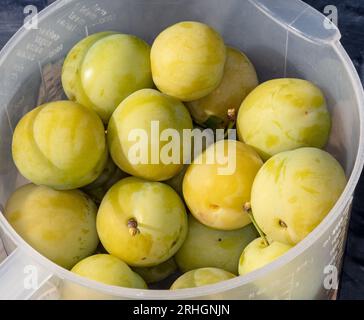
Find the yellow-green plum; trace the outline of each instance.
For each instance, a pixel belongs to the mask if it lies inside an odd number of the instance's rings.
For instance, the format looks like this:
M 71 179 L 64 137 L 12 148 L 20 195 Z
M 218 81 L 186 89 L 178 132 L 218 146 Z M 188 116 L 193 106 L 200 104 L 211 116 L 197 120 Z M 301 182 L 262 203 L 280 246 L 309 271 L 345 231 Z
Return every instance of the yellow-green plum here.
M 252 148 L 241 142 L 232 140 L 222 140 L 207 148 L 206 151 L 196 158 L 188 168 L 183 181 L 183 193 L 186 203 L 194 217 L 205 225 L 215 229 L 224 230 L 232 230 L 239 229 L 251 223 L 249 216 L 243 210 L 245 203 L 250 201 L 251 189 L 255 177 L 263 163 L 259 156 Z
M 261 268 L 277 259 L 285 253 L 292 248 L 292 246 L 282 243 L 274 241 L 267 245 L 263 238 L 258 238 L 248 244 L 242 253 L 239 262 L 239 275 L 244 275 L 260 268 Z
M 327 109 L 325 97 L 320 89 L 315 85 L 306 80 L 296 79 L 275 79 L 262 84 L 252 91 L 244 101 L 238 113 L 237 126 L 239 139 L 252 146 L 256 149 L 264 160 L 278 153 L 295 149 L 301 147 L 314 147 L 321 148 L 325 146 L 329 136 L 331 125 L 331 118 Z
M 242 251 L 251 241 L 255 239 L 258 235 L 253 225 L 251 224 L 241 229 L 229 231 L 216 230 L 203 225 L 190 215 L 189 218 L 187 238 L 180 249 L 176 254 L 175 259 L 181 271 L 186 272 L 195 269 L 206 267 L 216 267 L 230 272 L 234 274 L 238 274 L 238 262 Z
M 108 285 L 132 288 L 147 289 L 147 286 L 145 282 L 137 273 L 133 272 L 127 264 L 118 258 L 108 254 L 97 254 L 86 258 L 76 264 L 71 271 L 83 277 L 103 283 Z
M 187 103 L 187 106 L 195 122 L 201 125 L 214 128 L 226 127 L 230 121 L 235 121 L 228 116 L 233 110 L 236 115 L 244 99 L 252 90 L 258 86 L 258 79 L 255 69 L 253 65 L 245 54 L 233 48 L 227 48 L 227 58 L 223 78 L 219 86 L 212 92 L 208 95 L 198 100 Z
M 5 216 L 18 234 L 36 250 L 49 259 L 61 266 L 68 269 L 71 268 L 82 259 L 92 254 L 97 248 L 99 241 L 96 230 L 96 216 L 97 208 L 90 198 L 82 192 L 77 190 L 65 191 L 59 191 L 43 186 L 37 186 L 33 184 L 28 184 L 17 189 L 11 196 L 6 205 L 5 212 Z
M 119 169 L 114 163 L 110 157 L 109 157 L 106 165 L 103 171 L 99 177 L 95 181 L 88 185 L 83 188 L 83 191 L 91 197 L 95 203 L 100 204 L 103 198 L 106 193 L 111 187 L 114 184 L 120 180 L 128 176 L 128 175 Z
M 285 152 L 276 155 L 266 162 L 257 175 L 252 188 L 251 205 L 253 214 L 256 222 L 265 234 L 272 240 L 292 245 L 296 244 L 306 237 L 325 217 L 333 207 L 343 191 L 346 184 L 345 174 L 341 166 L 329 153 L 317 148 L 303 148 Z
M 109 123 L 107 136 L 110 152 L 113 159 L 120 169 L 131 175 L 153 181 L 162 181 L 167 180 L 178 174 L 182 170 L 184 149 L 183 134 L 183 129 L 192 129 L 192 120 L 186 107 L 178 100 L 152 89 L 143 89 L 131 95 L 120 104 L 113 114 Z
M 26 114 L 17 125 L 14 132 L 12 144 L 12 153 L 15 164 L 22 175 L 35 184 L 49 186 L 56 189 L 65 190 L 82 187 L 97 179 L 105 167 L 108 155 L 104 127 L 102 122 L 94 111 L 70 101 L 57 101 L 40 106 Z
M 85 38 L 80 41 L 71 49 L 67 55 L 63 64 L 61 79 L 63 88 L 65 93 L 69 100 L 77 102 L 96 111 L 100 117 L 106 120 L 107 119 L 105 110 L 99 107 L 93 103 L 91 101 L 85 92 L 80 77 L 81 73 L 82 63 L 89 49 L 99 40 L 105 37 L 116 33 L 112 32 L 101 32 L 89 36 Z
M 223 76 L 226 57 L 226 48 L 222 38 L 216 31 L 206 24 L 190 21 L 184 21 L 171 26 L 158 35 L 152 46 L 151 53 L 151 65 L 153 78 L 154 82 L 160 91 L 184 101 L 192 101 L 203 97 L 211 93 L 220 83 Z
M 171 258 L 181 246 L 186 237 L 187 231 L 187 215 L 183 202 L 175 191 L 168 185 L 157 182 L 150 182 L 134 177 L 130 177 L 122 180 L 113 186 L 106 194 L 99 208 L 97 219 L 97 230 L 101 241 L 105 249 L 111 254 L 121 259 L 131 266 L 140 267 L 156 266 Z
M 67 56 L 64 63 L 62 73 L 62 82 L 64 90 L 69 99 L 76 101 L 96 111 L 103 121 L 107 123 L 112 113 L 122 100 L 132 93 L 143 88 L 150 88 L 154 86 L 151 73 L 150 58 L 150 49 L 149 45 L 137 37 L 131 35 L 121 34 L 113 32 L 102 32 L 90 36 L 82 40 L 74 46 Z
M 136 267 L 132 269 L 137 273 L 148 283 L 155 283 L 161 281 L 165 279 L 177 271 L 177 265 L 174 259 L 172 258 L 156 266 L 150 267 Z
M 233 274 L 224 270 L 216 268 L 199 268 L 201 269 L 192 270 L 184 274 L 177 279 L 172 285 L 170 289 L 173 290 L 199 287 L 213 284 L 237 277 Z

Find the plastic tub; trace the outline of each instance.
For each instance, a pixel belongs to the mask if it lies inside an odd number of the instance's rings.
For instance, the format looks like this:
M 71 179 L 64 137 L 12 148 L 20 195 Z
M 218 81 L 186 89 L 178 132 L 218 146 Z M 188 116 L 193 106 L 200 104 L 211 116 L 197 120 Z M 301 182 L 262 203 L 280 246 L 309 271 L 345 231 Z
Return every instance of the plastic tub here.
M 335 281 L 336 270 L 340 271 L 352 196 L 363 165 L 363 92 L 359 78 L 348 56 L 340 43 L 340 34 L 337 28 L 325 21 L 325 17 L 303 2 L 295 0 L 139 0 L 59 0 L 40 13 L 37 30 L 21 29 L 1 51 L 0 60 L 0 203 L 3 207 L 10 193 L 24 181 L 18 174 L 11 157 L 12 130 L 24 113 L 35 107 L 38 103 L 61 98 L 62 94 L 59 90 L 59 77 L 60 61 L 74 44 L 86 35 L 103 30 L 112 30 L 135 34 L 150 42 L 163 29 L 169 25 L 182 20 L 198 20 L 208 23 L 222 33 L 227 43 L 245 51 L 252 60 L 257 68 L 261 81 L 278 77 L 301 77 L 317 83 L 326 93 L 333 118 L 333 129 L 328 149 L 344 166 L 349 182 L 342 196 L 325 220 L 303 241 L 285 255 L 271 264 L 249 275 L 206 287 L 176 291 L 127 289 L 105 285 L 79 277 L 59 267 L 39 254 L 23 241 L 0 213 L 0 236 L 9 256 L 0 263 L 0 299 L 33 299 L 62 297 L 62 293 L 71 298 L 137 298 L 160 299 L 182 298 L 241 299 L 256 299 L 293 298 L 297 299 L 332 298 L 337 288 Z

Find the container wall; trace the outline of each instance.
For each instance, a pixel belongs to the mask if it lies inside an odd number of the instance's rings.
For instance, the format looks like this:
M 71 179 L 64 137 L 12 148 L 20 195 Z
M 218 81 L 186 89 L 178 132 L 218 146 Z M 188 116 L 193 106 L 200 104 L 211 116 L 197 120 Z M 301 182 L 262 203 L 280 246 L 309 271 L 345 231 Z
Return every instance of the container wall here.
M 38 29 L 19 33 L 0 60 L 0 208 L 4 207 L 7 198 L 16 186 L 25 182 L 17 173 L 11 158 L 11 134 L 21 116 L 38 104 L 62 98 L 59 77 L 62 60 L 72 46 L 85 36 L 99 31 L 110 30 L 136 34 L 151 43 L 157 34 L 167 26 L 182 20 L 197 20 L 208 23 L 222 33 L 227 44 L 245 51 L 255 65 L 261 81 L 281 77 L 300 77 L 317 83 L 325 92 L 333 119 L 333 131 L 328 149 L 342 162 L 349 177 L 353 168 L 358 149 L 360 121 L 358 111 L 358 103 L 350 72 L 344 65 L 344 61 L 333 43 L 327 40 L 334 36 L 336 32 L 324 31 L 316 35 L 311 34 L 315 29 L 305 29 L 310 19 L 316 23 L 324 23 L 321 18 L 300 1 L 278 0 L 272 8 L 272 1 L 224 0 L 122 0 L 76 1 L 59 1 L 45 14 L 41 14 Z M 312 247 L 284 267 L 253 283 L 205 298 L 307 298 L 326 297 L 331 293 L 323 288 L 324 268 L 331 263 L 339 267 L 348 216 L 348 210 L 335 223 L 336 229 L 332 225 Z M 47 297 L 47 293 L 53 292 L 57 298 L 60 293 L 58 289 L 76 285 L 54 277 L 32 298 Z M 70 291 L 73 295 L 80 291 L 87 299 L 93 296 L 112 297 L 83 288 L 77 288 Z M 271 9 L 273 20 L 266 14 Z M 115 292 L 115 296 L 122 294 Z

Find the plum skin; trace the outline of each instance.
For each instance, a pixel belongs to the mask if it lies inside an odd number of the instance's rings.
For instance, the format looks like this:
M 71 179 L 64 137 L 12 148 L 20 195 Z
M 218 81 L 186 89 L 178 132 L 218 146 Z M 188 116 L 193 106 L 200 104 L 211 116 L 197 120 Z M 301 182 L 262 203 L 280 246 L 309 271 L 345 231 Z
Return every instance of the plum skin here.
M 205 24 L 197 22 L 185 21 L 171 26 L 158 35 L 152 46 L 151 53 L 151 64 L 153 79 L 157 87 L 160 91 L 183 101 L 191 101 L 202 98 L 212 92 L 221 82 L 223 75 L 226 58 L 226 48 L 222 38 L 215 30 Z
M 256 239 L 246 246 L 241 255 L 239 261 L 239 275 L 244 275 L 251 272 L 263 267 L 268 264 L 272 262 L 278 258 L 292 248 L 292 246 L 282 243 L 274 241 L 267 246 L 262 238 Z
M 170 289 L 173 290 L 198 287 L 214 284 L 223 281 L 231 279 L 237 277 L 234 274 L 218 268 L 201 268 L 199 269 L 191 270 L 179 277 L 172 285 Z
M 42 105 L 29 112 L 20 120 L 15 129 L 12 144 L 12 153 L 15 164 L 22 175 L 35 184 L 44 185 L 61 190 L 68 190 L 82 187 L 94 181 L 102 172 L 106 164 L 108 153 L 104 128 L 100 119 L 94 112 L 76 103 L 68 101 L 58 101 Z
M 178 100 L 152 89 L 143 89 L 132 94 L 120 104 L 111 117 L 108 127 L 107 138 L 111 156 L 120 169 L 129 174 L 134 176 L 153 181 L 165 181 L 177 175 L 183 169 L 183 129 L 193 129 L 192 120 L 186 107 Z M 167 164 L 163 162 L 160 156 L 160 151 L 168 142 L 159 140 L 158 163 L 152 163 L 151 158 L 151 147 L 156 142 L 151 134 L 151 121 L 158 121 L 160 134 L 164 129 L 173 129 L 177 130 L 181 142 L 179 152 L 180 159 L 179 163 L 171 163 Z M 129 141 L 129 134 L 139 128 L 148 135 L 148 159 L 147 163 L 140 163 L 136 164 L 131 161 L 129 155 L 130 149 L 136 146 L 136 141 Z
M 82 40 L 74 46 L 67 56 L 64 63 L 62 73 L 62 83 L 66 94 L 70 100 L 76 101 L 96 111 L 106 125 L 112 113 L 122 100 L 135 91 L 145 88 L 151 88 L 154 86 L 151 73 L 150 60 L 150 46 L 142 40 L 135 36 L 111 32 L 102 32 L 91 35 Z
M 130 177 L 121 180 L 108 191 L 100 205 L 97 217 L 97 230 L 101 241 L 104 247 L 108 252 L 124 261 L 129 265 L 135 267 L 149 267 L 158 265 L 172 257 L 181 246 L 186 237 L 187 231 L 187 214 L 183 203 L 176 192 L 168 185 L 157 182 L 151 182 L 134 177 Z M 137 222 L 134 228 L 130 226 L 131 221 Z
M 133 271 L 140 275 L 147 283 L 155 283 L 161 281 L 165 279 L 177 271 L 177 265 L 174 259 L 175 258 L 170 258 L 170 259 L 158 265 L 151 267 L 135 267 L 134 266 Z
M 289 78 L 270 80 L 260 85 L 251 92 L 243 102 L 238 113 L 237 126 L 239 139 L 254 147 L 263 159 L 266 160 L 278 153 L 295 149 L 302 147 L 310 147 L 323 148 L 326 144 L 328 140 L 331 128 L 331 117 L 328 111 L 325 98 L 322 91 L 316 86 L 308 81 L 300 79 L 289 79 Z
M 72 268 L 77 262 L 93 253 L 98 245 L 99 241 L 96 229 L 96 216 L 97 208 L 90 198 L 85 194 L 77 190 L 65 191 L 59 191 L 43 186 L 37 186 L 33 184 L 28 184 L 17 189 L 11 196 L 6 205 L 5 212 L 5 216 L 17 233 L 36 250 L 52 261 L 67 269 Z
M 114 163 L 110 157 L 109 157 L 106 165 L 103 171 L 95 181 L 88 185 L 82 188 L 83 191 L 90 196 L 98 206 L 107 192 L 112 186 L 112 185 L 116 183 L 123 178 L 127 177 L 128 175 L 120 170 Z
M 208 121 L 211 116 L 216 117 L 221 120 L 220 127 L 227 127 L 230 120 L 228 116 L 228 111 L 233 109 L 237 115 L 242 102 L 251 91 L 258 86 L 258 78 L 254 67 L 247 56 L 243 53 L 233 48 L 229 47 L 227 49 L 227 58 L 225 66 L 223 78 L 219 86 L 212 92 L 208 95 L 198 100 L 192 101 L 186 104 L 195 122 L 203 126 L 207 125 Z
M 97 112 L 101 119 L 106 122 L 108 118 L 107 112 L 100 107 L 91 102 L 84 89 L 80 78 L 82 63 L 89 49 L 99 40 L 107 36 L 114 34 L 114 32 L 102 32 L 93 34 L 79 41 L 68 53 L 63 64 L 61 78 L 63 90 L 70 101 L 76 102 Z
M 276 155 L 267 161 L 258 173 L 254 182 L 252 189 L 251 204 L 254 217 L 257 223 L 265 234 L 274 241 L 294 245 L 303 240 L 326 216 L 335 204 L 343 191 L 347 182 L 344 171 L 339 163 L 328 153 L 318 148 L 302 148 L 291 151 L 287 151 Z
M 255 176 L 263 164 L 262 161 L 254 149 L 239 141 L 227 140 L 223 140 L 207 148 L 205 152 L 195 159 L 193 163 L 189 166 L 183 180 L 183 192 L 184 198 L 189 209 L 195 218 L 203 224 L 212 228 L 220 230 L 234 230 L 239 229 L 251 223 L 249 216 L 243 210 L 244 204 L 250 201 L 251 189 Z M 210 154 L 222 153 L 222 149 L 227 154 L 228 147 L 236 151 L 236 167 L 232 174 L 225 175 L 219 174 L 219 169 L 225 166 L 216 161 L 212 164 L 207 163 Z
M 223 231 L 210 228 L 198 222 L 193 216 L 189 215 L 188 233 L 185 241 L 175 256 L 175 259 L 181 271 L 186 272 L 195 269 L 206 267 L 213 267 L 222 269 L 234 274 L 238 274 L 238 262 L 242 251 L 249 243 L 257 237 L 257 233 L 253 225 L 250 224 L 241 229 L 230 231 Z
M 137 273 L 133 272 L 127 264 L 121 260 L 108 254 L 97 254 L 86 258 L 77 263 L 72 269 L 71 272 L 95 281 L 110 285 L 131 288 L 147 289 L 147 286 L 145 282 Z

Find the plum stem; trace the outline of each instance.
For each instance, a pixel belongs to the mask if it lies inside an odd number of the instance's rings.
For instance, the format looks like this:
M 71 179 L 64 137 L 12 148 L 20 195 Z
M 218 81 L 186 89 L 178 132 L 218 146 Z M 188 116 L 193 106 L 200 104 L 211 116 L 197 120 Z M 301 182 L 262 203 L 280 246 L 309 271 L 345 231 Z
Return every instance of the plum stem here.
M 128 220 L 127 227 L 128 225 L 130 235 L 133 236 L 138 235 L 136 234 L 140 233 L 140 230 L 138 229 L 138 225 L 137 221 L 133 218 L 132 218 Z
M 236 111 L 233 107 L 232 109 L 228 109 L 227 115 L 229 122 L 225 132 L 225 138 L 229 137 L 228 136 L 229 130 L 233 129 L 234 125 L 235 127 L 236 119 Z
M 270 245 L 268 240 L 267 240 L 266 236 L 259 226 L 258 225 L 253 215 L 251 206 L 250 202 L 248 202 L 244 204 L 244 212 L 248 214 L 249 217 L 253 224 L 260 236 L 263 240 L 266 246 L 268 246 Z

